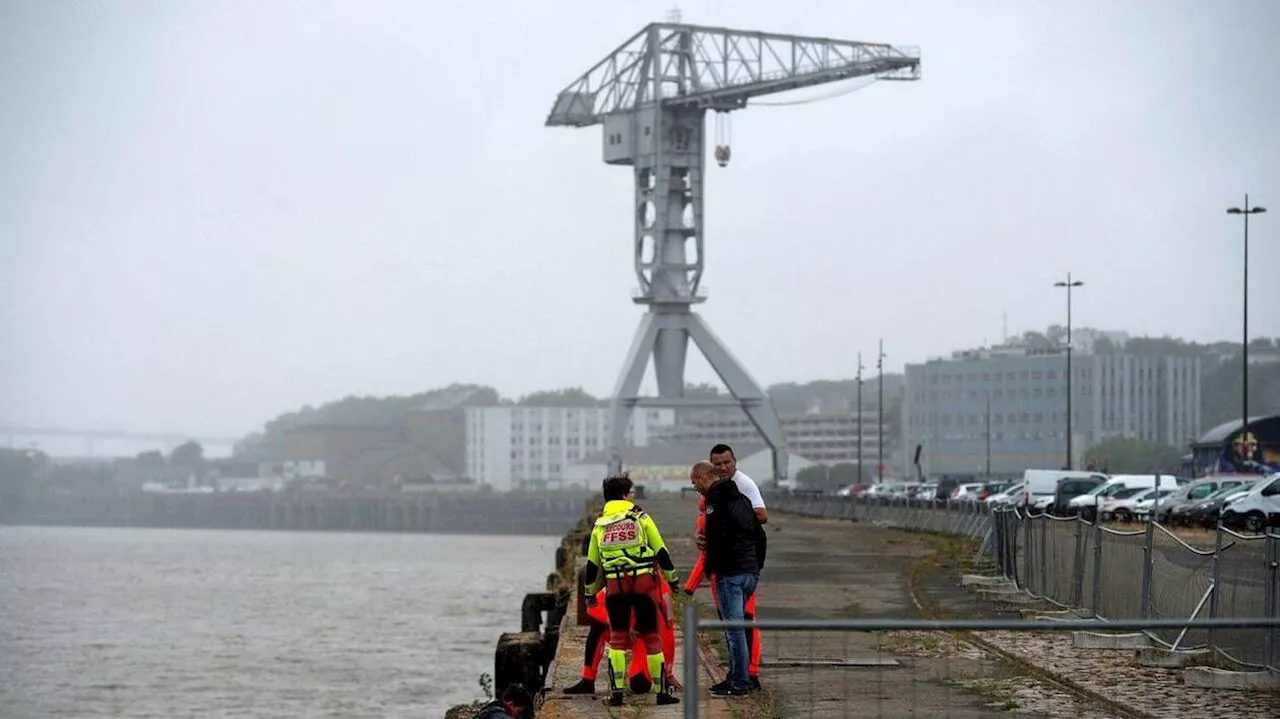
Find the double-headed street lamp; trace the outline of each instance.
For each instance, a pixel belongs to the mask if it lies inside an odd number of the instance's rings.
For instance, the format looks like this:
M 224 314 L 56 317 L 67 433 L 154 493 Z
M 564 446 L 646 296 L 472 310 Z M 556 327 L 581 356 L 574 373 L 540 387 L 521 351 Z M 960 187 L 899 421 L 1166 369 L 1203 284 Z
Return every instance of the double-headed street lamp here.
M 1069 272 L 1065 281 L 1055 282 L 1054 287 L 1066 288 L 1067 294 L 1067 313 L 1066 382 L 1066 469 L 1073 470 L 1073 421 L 1072 398 L 1072 303 L 1071 299 L 1072 289 L 1084 285 L 1082 281 L 1072 279 Z
M 1243 313 L 1242 378 L 1242 424 L 1239 436 L 1243 439 L 1247 435 L 1249 421 L 1248 404 L 1248 348 L 1249 344 L 1248 323 L 1248 303 L 1249 299 L 1248 286 L 1248 245 L 1249 215 L 1267 212 L 1265 208 L 1260 206 L 1250 207 L 1248 195 L 1246 193 L 1243 207 L 1232 207 L 1227 209 L 1227 214 L 1242 215 L 1244 222 L 1243 236 L 1244 240 L 1243 265 Z
M 877 481 L 883 484 L 885 467 L 883 450 L 884 446 L 884 412 L 883 361 L 887 356 L 883 351 L 883 339 L 879 339 L 878 348 L 877 371 L 878 409 L 877 446 Z

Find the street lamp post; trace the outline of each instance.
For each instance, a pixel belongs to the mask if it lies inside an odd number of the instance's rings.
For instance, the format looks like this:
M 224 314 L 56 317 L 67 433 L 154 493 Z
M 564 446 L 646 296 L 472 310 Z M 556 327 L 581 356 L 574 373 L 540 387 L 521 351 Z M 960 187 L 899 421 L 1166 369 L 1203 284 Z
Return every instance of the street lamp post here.
M 878 419 L 877 438 L 878 442 L 877 453 L 877 472 L 878 482 L 883 483 L 884 461 L 883 449 L 884 415 L 883 361 L 886 356 L 883 350 L 883 340 L 880 338 L 878 348 L 877 372 L 878 408 Z
M 857 356 L 857 373 L 856 377 L 857 393 L 857 481 L 859 485 L 863 486 L 863 417 L 862 413 L 863 405 L 863 371 L 864 367 L 860 352 Z
M 1267 209 L 1260 206 L 1250 207 L 1248 194 L 1245 194 L 1243 207 L 1232 207 L 1227 209 L 1228 214 L 1242 215 L 1244 220 L 1243 237 L 1243 302 L 1242 389 L 1242 424 L 1239 436 L 1243 439 L 1247 433 L 1249 420 L 1248 405 L 1248 347 L 1249 343 L 1248 326 L 1248 302 L 1249 298 L 1248 287 L 1248 245 L 1249 215 L 1265 213 Z
M 1067 328 L 1066 367 L 1066 469 L 1073 470 L 1073 450 L 1072 365 L 1073 348 L 1072 343 L 1072 289 L 1083 285 L 1082 281 L 1072 279 L 1069 272 L 1065 281 L 1055 282 L 1054 287 L 1066 288 L 1067 300 Z
M 991 472 L 991 413 L 992 407 L 990 390 L 988 390 L 986 396 L 986 415 L 985 420 L 986 448 L 985 475 L 986 481 L 990 482 Z

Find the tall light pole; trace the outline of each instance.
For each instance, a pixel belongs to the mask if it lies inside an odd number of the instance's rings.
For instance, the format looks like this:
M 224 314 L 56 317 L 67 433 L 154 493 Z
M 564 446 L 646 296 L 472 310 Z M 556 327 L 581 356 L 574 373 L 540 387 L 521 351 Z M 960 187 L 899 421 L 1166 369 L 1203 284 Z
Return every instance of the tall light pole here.
M 1241 440 L 1245 439 L 1248 429 L 1249 418 L 1248 407 L 1248 347 L 1249 343 L 1248 324 L 1248 303 L 1249 299 L 1248 286 L 1248 243 L 1249 215 L 1267 212 L 1265 208 L 1260 206 L 1250 207 L 1248 194 L 1245 194 L 1243 207 L 1232 207 L 1227 209 L 1227 214 L 1243 215 L 1244 224 L 1243 235 L 1244 241 L 1243 264 L 1243 319 L 1242 372 L 1242 424 L 1240 434 Z
M 860 352 L 857 356 L 857 373 L 856 377 L 857 395 L 857 479 L 859 486 L 863 485 L 863 417 L 862 413 L 863 405 L 863 374 L 864 367 Z
M 878 419 L 877 438 L 878 442 L 877 455 L 877 477 L 879 482 L 883 484 L 884 460 L 883 449 L 884 413 L 883 360 L 886 356 L 883 350 L 883 340 L 880 338 L 878 346 L 877 373 L 878 405 Z
M 1072 357 L 1073 353 L 1072 338 L 1072 289 L 1084 285 L 1082 281 L 1072 279 L 1071 273 L 1067 273 L 1066 281 L 1055 282 L 1054 287 L 1066 288 L 1067 300 L 1067 327 L 1066 370 L 1066 469 L 1073 470 L 1073 444 L 1072 375 Z
M 986 438 L 985 475 L 986 481 L 990 482 L 991 472 L 991 414 L 992 406 L 990 389 L 986 394 L 986 407 L 985 428 Z

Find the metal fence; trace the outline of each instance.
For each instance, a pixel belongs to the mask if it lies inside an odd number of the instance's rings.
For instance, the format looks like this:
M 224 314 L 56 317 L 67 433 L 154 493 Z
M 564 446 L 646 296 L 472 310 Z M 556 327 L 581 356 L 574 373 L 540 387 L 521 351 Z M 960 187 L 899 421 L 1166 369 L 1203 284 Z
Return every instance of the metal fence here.
M 1152 521 L 1132 530 L 1117 529 L 1077 517 L 1065 518 L 1015 509 L 992 510 L 982 503 L 914 500 L 868 499 L 778 493 L 769 497 L 770 508 L 799 515 L 875 523 L 888 527 L 953 534 L 982 540 L 978 555 L 1025 594 L 1081 616 L 1113 621 L 1147 619 L 1173 622 L 1142 630 L 1157 644 L 1174 649 L 1210 649 L 1237 666 L 1280 673 L 1280 629 L 1259 630 L 1197 624 L 1192 620 L 1280 618 L 1280 534 L 1246 536 L 1221 527 L 1192 540 L 1205 546 L 1197 547 L 1173 530 Z
M 767 695 L 760 695 L 734 716 L 874 717 L 941 716 L 970 718 L 1027 715 L 1052 718 L 1126 716 L 1275 716 L 1276 704 L 1272 692 L 1221 692 L 1211 675 L 1201 671 L 1196 681 L 1168 671 L 1123 668 L 1093 652 L 1071 652 L 1076 633 L 1123 630 L 1160 634 L 1190 628 L 1197 632 L 1270 632 L 1280 627 L 1280 619 L 1198 619 L 1191 622 L 1164 619 L 1044 621 L 1014 620 L 969 620 L 949 621 L 865 619 L 720 621 L 700 618 L 698 608 L 686 604 L 683 619 L 686 639 L 701 634 L 713 644 L 710 648 L 696 641 L 683 642 L 684 717 L 727 715 L 705 698 L 706 685 L 722 676 L 704 669 L 725 659 L 721 630 L 750 627 L 761 631 L 765 656 L 761 663 Z M 1054 655 L 1053 680 L 1019 666 L 1021 657 Z

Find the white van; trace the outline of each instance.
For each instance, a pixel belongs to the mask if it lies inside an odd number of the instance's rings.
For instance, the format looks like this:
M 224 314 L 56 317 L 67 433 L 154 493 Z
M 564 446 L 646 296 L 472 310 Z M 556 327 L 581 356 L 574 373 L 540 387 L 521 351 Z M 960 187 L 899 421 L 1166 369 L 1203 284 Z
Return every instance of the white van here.
M 1057 484 L 1064 479 L 1078 479 L 1099 478 L 1105 482 L 1107 478 L 1104 474 L 1089 471 L 1029 469 L 1024 471 L 1023 484 L 1021 495 L 1015 503 L 1021 506 L 1035 503 L 1037 498 L 1052 497 L 1056 494 Z
M 1274 473 L 1257 482 L 1242 495 L 1224 504 L 1221 513 L 1221 523 L 1229 528 L 1242 528 L 1248 531 L 1260 533 L 1280 516 L 1280 473 Z
M 1072 498 L 1068 503 L 1069 510 L 1073 512 L 1083 512 L 1088 515 L 1092 516 L 1101 500 L 1105 500 L 1121 490 L 1128 488 L 1137 488 L 1156 489 L 1156 478 L 1154 474 L 1144 475 L 1112 475 L 1109 479 L 1088 493 Z M 1173 475 L 1160 475 L 1159 488 L 1164 489 L 1176 489 L 1179 485 L 1179 479 Z

